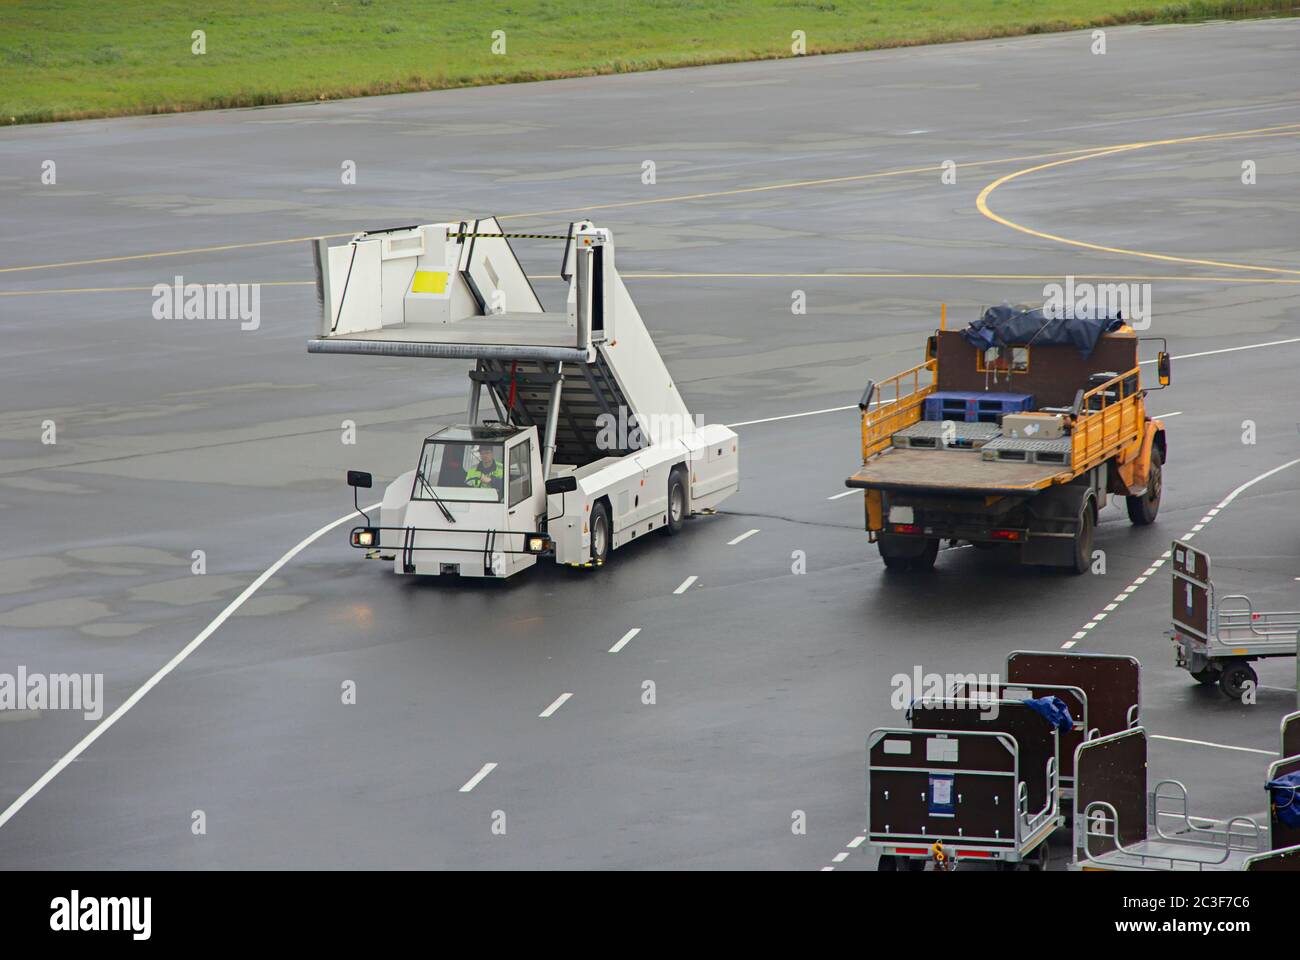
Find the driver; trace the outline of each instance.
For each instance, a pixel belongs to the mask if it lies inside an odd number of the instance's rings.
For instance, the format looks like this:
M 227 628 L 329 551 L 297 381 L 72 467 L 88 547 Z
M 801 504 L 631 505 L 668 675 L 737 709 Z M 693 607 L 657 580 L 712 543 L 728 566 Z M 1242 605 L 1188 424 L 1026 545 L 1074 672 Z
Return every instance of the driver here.
M 503 468 L 501 462 L 496 460 L 493 448 L 485 445 L 477 448 L 476 452 L 478 460 L 466 473 L 466 485 L 474 488 L 489 487 L 500 490 L 503 479 Z

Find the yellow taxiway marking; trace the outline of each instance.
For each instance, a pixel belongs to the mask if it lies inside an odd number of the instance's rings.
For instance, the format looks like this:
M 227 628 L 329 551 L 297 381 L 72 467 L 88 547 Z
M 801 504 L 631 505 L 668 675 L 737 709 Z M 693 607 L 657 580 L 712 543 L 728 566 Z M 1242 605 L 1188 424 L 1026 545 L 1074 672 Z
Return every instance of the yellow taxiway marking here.
M 1168 262 L 1255 272 L 1300 276 L 1300 269 L 1247 264 L 1178 256 L 1109 246 L 1068 238 L 1034 229 L 1001 216 L 988 207 L 988 197 L 1001 186 L 1022 176 L 1080 161 L 1105 157 L 1147 148 L 1190 143 L 1300 135 L 1300 124 L 1288 124 L 1242 131 L 1140 142 L 1099 149 L 1086 154 L 1057 160 L 1016 171 L 1000 178 L 987 185 L 978 196 L 976 206 L 982 215 L 1004 226 L 1034 237 L 1094 251 Z
M 940 163 L 928 165 L 837 177 L 784 182 L 760 186 L 607 203 L 497 216 L 499 221 L 669 203 L 825 185 L 863 181 L 924 173 L 940 172 L 944 169 Z M 94 265 L 244 249 L 354 236 L 358 231 L 236 243 L 41 264 L 0 267 L 0 273 L 8 273 Z M 1052 152 L 954 164 L 957 169 L 967 169 L 1027 161 L 1095 154 L 1098 150 L 1118 148 L 1085 147 Z

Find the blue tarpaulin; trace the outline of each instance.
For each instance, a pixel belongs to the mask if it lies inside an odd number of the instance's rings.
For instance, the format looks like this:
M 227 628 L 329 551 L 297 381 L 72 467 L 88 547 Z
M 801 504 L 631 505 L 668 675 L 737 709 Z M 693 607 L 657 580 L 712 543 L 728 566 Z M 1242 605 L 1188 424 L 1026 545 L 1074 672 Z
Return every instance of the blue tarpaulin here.
M 1073 728 L 1073 722 L 1067 706 L 1059 697 L 1053 696 L 1048 697 L 1025 699 L 1023 703 L 1038 713 L 1055 726 L 1059 731 L 1068 732 Z
M 978 348 L 1040 344 L 1065 344 L 1075 346 L 1086 360 L 1091 355 L 1100 337 L 1105 333 L 1119 328 L 1123 322 L 1120 317 L 1048 317 L 1041 308 L 1019 305 L 1004 304 L 986 309 L 980 319 L 971 323 L 963 333 L 965 340 Z
M 1267 787 L 1271 795 L 1271 799 L 1279 819 L 1285 826 L 1300 827 L 1300 772 L 1284 775 L 1268 782 Z

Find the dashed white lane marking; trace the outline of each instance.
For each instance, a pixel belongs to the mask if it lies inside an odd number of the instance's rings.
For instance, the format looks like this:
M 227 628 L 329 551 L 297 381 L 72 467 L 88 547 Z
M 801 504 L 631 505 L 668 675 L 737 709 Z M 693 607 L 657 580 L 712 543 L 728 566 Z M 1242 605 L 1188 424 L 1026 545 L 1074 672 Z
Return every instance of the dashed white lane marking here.
M 826 499 L 831 501 L 836 500 L 850 496 L 856 493 L 862 493 L 863 491 L 859 489 L 855 489 L 851 488 L 843 492 L 827 497 Z
M 844 861 L 849 856 L 848 852 L 839 852 L 833 859 L 833 863 L 840 863 Z
M 566 692 L 558 697 L 544 710 L 539 714 L 539 718 L 548 718 L 551 716 L 572 697 L 572 693 Z
M 337 519 L 315 531 L 284 554 L 251 583 L 196 636 L 69 751 L 0 814 L 1 828 L 63 770 L 74 761 L 160 682 L 205 642 L 233 614 L 287 563 L 322 536 L 359 515 L 354 511 Z M 378 509 L 382 504 L 376 503 L 363 509 L 368 512 Z
M 728 545 L 736 545 L 760 532 L 758 528 L 748 530 L 748 531 L 728 541 Z
M 610 648 L 608 652 L 613 653 L 617 653 L 640 632 L 641 628 L 636 627 L 629 630 Z
M 1159 568 L 1171 557 L 1171 550 L 1166 550 L 1146 569 L 1127 586 L 1115 601 L 1084 624 L 1080 630 L 1073 635 L 1072 639 L 1062 644 L 1062 649 L 1071 649 L 1104 619 L 1110 611 L 1114 609 L 1114 605 L 1133 593 L 1158 572 Z M 1179 539 L 1183 542 L 1191 540 L 1223 509 L 1233 502 L 1237 496 L 1254 485 L 1300 462 L 1299 458 L 1274 468 L 1238 486 L 1214 508 L 1208 511 L 1193 528 Z
M 1223 744 L 1200 740 L 1151 734 L 1151 739 L 1155 739 L 1194 745 L 1212 747 L 1221 749 L 1259 754 L 1270 756 L 1277 756 L 1277 752 L 1252 748 Z
M 1152 415 L 1152 419 L 1156 419 L 1161 420 L 1166 419 L 1180 415 L 1182 415 L 1183 411 L 1174 411 L 1157 415 Z
M 848 845 L 848 849 L 855 849 L 865 842 L 865 836 L 856 836 Z
M 466 794 L 471 791 L 489 774 L 499 765 L 495 762 L 484 763 L 482 768 L 468 781 L 458 791 Z
M 692 586 L 697 581 L 698 577 L 694 575 L 691 575 L 684 580 L 673 592 L 676 596 L 682 594 Z

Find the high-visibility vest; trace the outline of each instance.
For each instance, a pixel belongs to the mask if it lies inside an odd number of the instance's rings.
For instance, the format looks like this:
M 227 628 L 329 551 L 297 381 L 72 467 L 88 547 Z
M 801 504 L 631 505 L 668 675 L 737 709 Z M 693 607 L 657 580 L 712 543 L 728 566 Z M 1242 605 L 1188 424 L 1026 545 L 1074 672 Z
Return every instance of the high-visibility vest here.
M 472 487 L 479 487 L 490 486 L 493 479 L 499 480 L 504 476 L 501 461 L 495 461 L 491 473 L 484 474 L 479 464 L 474 466 L 466 472 L 466 485 Z

